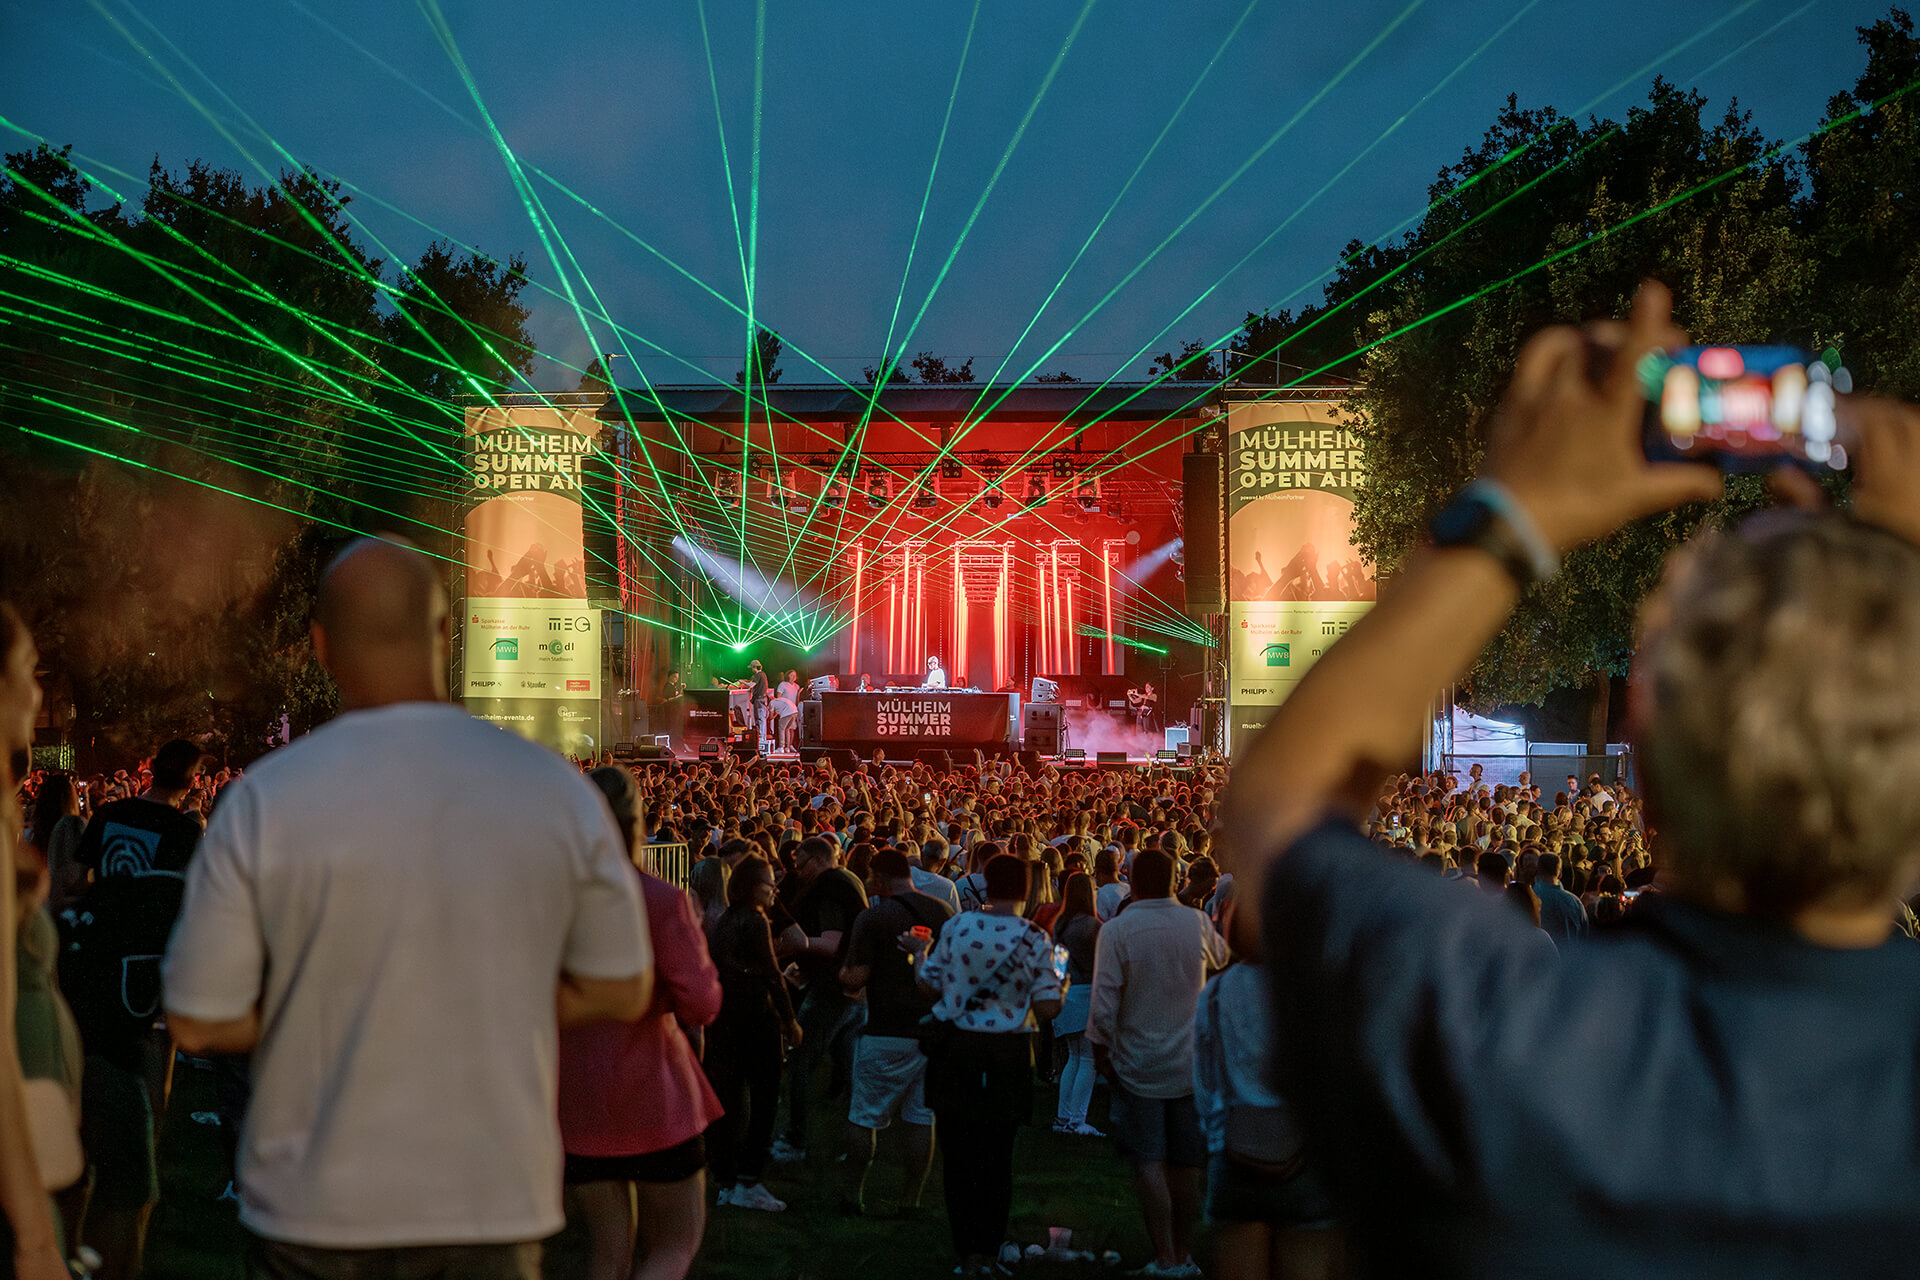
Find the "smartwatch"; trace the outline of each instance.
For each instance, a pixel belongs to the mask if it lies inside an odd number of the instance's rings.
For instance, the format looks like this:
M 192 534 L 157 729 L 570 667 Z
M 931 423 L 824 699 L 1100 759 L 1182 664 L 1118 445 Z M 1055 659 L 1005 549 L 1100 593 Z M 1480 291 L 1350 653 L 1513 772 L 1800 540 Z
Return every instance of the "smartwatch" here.
M 1523 591 L 1556 575 L 1561 559 L 1526 512 L 1503 485 L 1483 478 L 1467 486 L 1428 524 L 1435 547 L 1469 547 L 1483 551 L 1494 558 Z

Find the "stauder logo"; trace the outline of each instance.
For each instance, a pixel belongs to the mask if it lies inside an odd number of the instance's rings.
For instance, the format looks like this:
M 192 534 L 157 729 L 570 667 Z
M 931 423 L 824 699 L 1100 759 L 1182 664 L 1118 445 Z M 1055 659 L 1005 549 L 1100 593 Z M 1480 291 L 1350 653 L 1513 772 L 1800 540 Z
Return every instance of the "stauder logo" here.
M 493 657 L 497 660 L 506 661 L 517 661 L 519 656 L 518 649 L 518 639 L 509 637 L 497 639 L 492 642 Z

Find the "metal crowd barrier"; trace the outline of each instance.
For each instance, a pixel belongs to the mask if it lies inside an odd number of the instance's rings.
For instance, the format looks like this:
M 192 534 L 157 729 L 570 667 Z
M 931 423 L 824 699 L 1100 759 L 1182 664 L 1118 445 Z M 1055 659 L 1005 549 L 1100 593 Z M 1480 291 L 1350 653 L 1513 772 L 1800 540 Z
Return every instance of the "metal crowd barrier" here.
M 692 859 L 689 845 L 683 842 L 646 845 L 647 870 L 652 874 L 671 883 L 685 891 L 689 887 Z

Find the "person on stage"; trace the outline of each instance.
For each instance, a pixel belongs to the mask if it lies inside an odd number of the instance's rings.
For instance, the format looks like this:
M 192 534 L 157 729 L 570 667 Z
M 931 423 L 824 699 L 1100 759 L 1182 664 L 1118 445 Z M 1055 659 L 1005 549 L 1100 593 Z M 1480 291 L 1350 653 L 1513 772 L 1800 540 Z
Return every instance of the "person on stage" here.
M 1146 682 L 1140 692 L 1132 698 L 1134 719 L 1137 728 L 1144 731 L 1152 729 L 1157 708 L 1158 695 L 1152 682 Z
M 947 689 L 947 677 L 940 660 L 937 656 L 930 656 L 927 661 L 927 668 L 925 682 L 923 687 L 930 689 Z
M 757 738 L 756 745 L 759 750 L 765 750 L 768 735 L 769 683 L 761 663 L 758 659 L 750 661 L 750 701 Z
M 671 700 L 684 694 L 685 688 L 684 678 L 678 666 L 671 668 L 667 675 L 663 690 L 663 701 Z
M 796 670 L 788 670 L 777 686 L 776 694 L 771 703 L 772 717 L 775 729 L 774 735 L 776 748 L 782 750 L 796 750 L 800 689 Z

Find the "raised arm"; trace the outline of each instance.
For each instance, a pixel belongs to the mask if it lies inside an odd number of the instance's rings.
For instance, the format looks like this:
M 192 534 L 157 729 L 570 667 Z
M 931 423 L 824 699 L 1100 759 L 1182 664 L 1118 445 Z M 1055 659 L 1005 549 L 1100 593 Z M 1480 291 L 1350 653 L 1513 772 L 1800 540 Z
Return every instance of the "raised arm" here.
M 1461 548 L 1418 551 L 1369 613 L 1317 662 L 1236 767 L 1226 798 L 1224 853 L 1237 875 L 1257 877 L 1296 838 L 1327 816 L 1361 817 L 1385 773 L 1417 757 L 1427 708 L 1436 692 L 1465 672 L 1519 599 L 1519 586 L 1501 562 L 1480 549 Z M 1644 459 L 1639 432 L 1645 404 L 1635 368 L 1646 352 L 1685 341 L 1670 321 L 1670 298 L 1665 288 L 1651 282 L 1640 290 L 1629 322 L 1546 330 L 1527 343 L 1496 419 L 1484 472 L 1556 551 L 1564 552 L 1640 516 L 1719 495 L 1719 473 L 1699 465 L 1652 465 Z M 1603 382 L 1589 377 L 1592 347 L 1611 352 L 1611 363 Z M 1239 894 L 1236 905 L 1247 937 L 1260 894 Z

